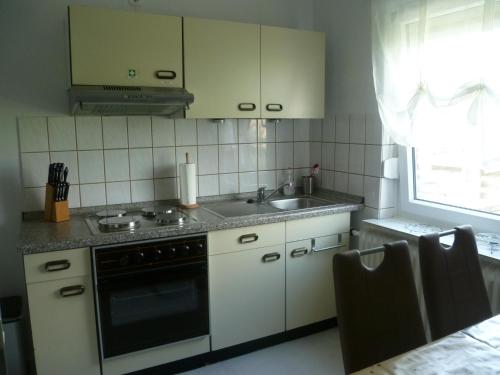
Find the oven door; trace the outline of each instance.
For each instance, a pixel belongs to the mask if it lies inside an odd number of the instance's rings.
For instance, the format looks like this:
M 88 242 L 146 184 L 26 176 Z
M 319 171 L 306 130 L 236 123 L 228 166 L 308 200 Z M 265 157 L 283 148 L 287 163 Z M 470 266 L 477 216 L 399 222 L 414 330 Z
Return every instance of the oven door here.
M 209 335 L 207 265 L 205 261 L 188 264 L 167 267 L 151 270 L 142 270 L 138 272 L 98 278 L 97 287 L 98 308 L 100 327 L 102 355 L 106 358 L 196 337 Z

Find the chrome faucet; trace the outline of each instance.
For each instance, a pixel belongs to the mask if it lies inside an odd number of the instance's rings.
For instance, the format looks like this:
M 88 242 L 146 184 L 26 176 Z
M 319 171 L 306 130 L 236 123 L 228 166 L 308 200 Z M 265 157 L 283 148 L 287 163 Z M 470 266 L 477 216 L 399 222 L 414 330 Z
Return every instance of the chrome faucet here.
M 270 193 L 266 196 L 265 193 L 265 187 L 258 188 L 257 193 L 257 198 L 256 202 L 259 203 L 263 203 L 267 200 L 282 188 L 285 186 L 290 184 L 290 182 L 285 182 L 280 185 Z

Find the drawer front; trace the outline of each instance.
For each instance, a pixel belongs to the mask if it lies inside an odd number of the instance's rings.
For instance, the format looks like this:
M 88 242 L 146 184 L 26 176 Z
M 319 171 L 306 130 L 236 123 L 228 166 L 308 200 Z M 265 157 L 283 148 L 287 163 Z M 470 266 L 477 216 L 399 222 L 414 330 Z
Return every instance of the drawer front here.
M 91 275 L 90 256 L 90 252 L 89 248 L 76 249 L 28 255 L 24 256 L 24 262 L 26 283 L 30 283 L 47 281 L 73 277 Z
M 219 231 L 209 232 L 208 237 L 209 255 L 227 253 L 281 244 L 285 242 L 285 223 L 276 223 L 272 224 L 260 225 Z
M 350 212 L 337 214 L 326 216 L 316 217 L 298 220 L 288 221 L 286 223 L 286 242 L 292 242 L 310 238 L 326 236 L 345 232 L 349 232 L 350 224 Z

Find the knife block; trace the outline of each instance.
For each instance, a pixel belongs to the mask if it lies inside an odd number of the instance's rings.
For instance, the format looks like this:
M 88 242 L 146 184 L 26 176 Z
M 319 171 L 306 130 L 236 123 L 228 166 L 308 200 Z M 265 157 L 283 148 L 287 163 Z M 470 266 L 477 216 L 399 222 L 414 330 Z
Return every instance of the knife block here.
M 54 201 L 55 191 L 54 186 L 50 184 L 46 184 L 45 207 L 45 212 L 44 217 L 46 221 L 58 222 L 67 221 L 70 217 L 69 212 L 68 201 Z

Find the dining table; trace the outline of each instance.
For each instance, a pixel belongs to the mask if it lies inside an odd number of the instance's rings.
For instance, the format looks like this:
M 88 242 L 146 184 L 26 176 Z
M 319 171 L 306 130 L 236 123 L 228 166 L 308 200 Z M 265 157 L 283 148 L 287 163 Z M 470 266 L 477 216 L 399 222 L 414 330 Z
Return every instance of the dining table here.
M 425 375 L 432 374 L 440 375 L 447 374 L 464 374 L 479 375 L 500 374 L 500 314 L 472 326 L 420 347 L 378 363 L 354 373 L 356 375 L 384 375 L 421 374 Z

